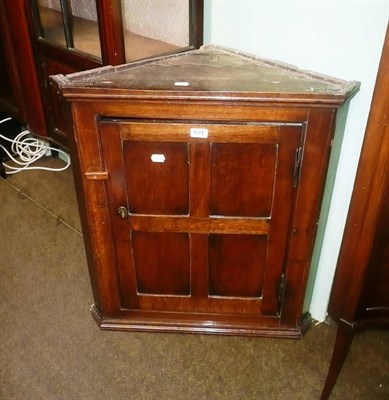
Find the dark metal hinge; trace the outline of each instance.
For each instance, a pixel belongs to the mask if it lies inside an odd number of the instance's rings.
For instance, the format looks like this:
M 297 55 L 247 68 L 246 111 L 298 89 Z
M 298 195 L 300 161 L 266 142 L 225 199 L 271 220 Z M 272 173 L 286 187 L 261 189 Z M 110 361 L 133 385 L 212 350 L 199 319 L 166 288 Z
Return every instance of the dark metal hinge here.
M 296 150 L 295 155 L 295 161 L 293 175 L 293 187 L 296 188 L 298 184 L 300 175 L 300 169 L 301 165 L 302 157 L 303 150 L 302 147 L 298 147 Z

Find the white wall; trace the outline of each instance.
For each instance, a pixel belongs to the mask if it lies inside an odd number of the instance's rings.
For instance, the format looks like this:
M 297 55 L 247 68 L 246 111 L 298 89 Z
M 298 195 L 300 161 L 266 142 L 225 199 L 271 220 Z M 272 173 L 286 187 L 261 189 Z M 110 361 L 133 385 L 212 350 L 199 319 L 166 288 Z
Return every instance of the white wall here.
M 351 102 L 337 169 L 332 198 L 329 204 L 329 212 L 322 245 L 317 247 L 318 257 L 317 265 L 312 266 L 313 276 L 309 277 L 314 284 L 312 298 L 308 305 L 313 317 L 321 322 L 325 317 L 332 283 L 361 147 L 363 138 L 389 14 L 389 0 L 360 0 L 328 1 L 310 0 L 303 1 L 289 0 L 280 1 L 250 0 L 205 0 L 204 31 L 204 42 L 221 45 L 249 52 L 267 58 L 275 59 L 296 65 L 301 68 L 311 70 L 346 80 L 357 80 L 362 82 L 361 90 Z
M 124 28 L 130 32 L 172 44 L 179 46 L 184 47 L 189 45 L 189 6 L 188 0 L 134 0 L 128 1 L 122 1 L 122 11 L 124 23 Z

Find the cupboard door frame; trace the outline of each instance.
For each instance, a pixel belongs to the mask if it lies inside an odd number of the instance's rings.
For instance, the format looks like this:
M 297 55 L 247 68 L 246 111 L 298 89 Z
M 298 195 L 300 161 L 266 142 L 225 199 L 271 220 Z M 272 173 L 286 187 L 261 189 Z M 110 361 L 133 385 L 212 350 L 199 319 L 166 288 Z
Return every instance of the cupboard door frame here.
M 303 134 L 303 124 L 275 125 L 256 123 L 245 124 L 237 122 L 233 124 L 169 121 L 157 123 L 145 120 L 138 122 L 112 122 L 108 120 L 99 123 L 104 167 L 109 176 L 107 187 L 116 252 L 119 282 L 123 310 L 148 312 L 155 311 L 213 313 L 230 314 L 236 312 L 249 315 L 254 319 L 262 315 L 279 317 L 286 252 L 295 193 L 295 156 L 302 151 Z M 146 215 L 144 210 L 132 214 L 128 196 L 129 181 L 124 177 L 125 165 L 123 152 L 127 145 L 125 141 L 138 147 L 137 154 L 141 151 L 139 145 L 147 143 L 158 147 L 157 143 L 186 145 L 189 159 L 190 213 L 181 215 Z M 232 150 L 237 146 L 249 146 L 274 148 L 274 176 L 271 180 L 271 202 L 268 216 L 244 216 L 212 215 L 210 207 L 211 167 L 211 149 L 218 145 L 229 145 Z M 145 296 L 138 292 L 136 268 L 134 259 L 133 232 L 166 232 L 189 233 L 191 256 L 190 280 L 194 285 L 186 296 Z M 244 298 L 237 296 L 229 298 L 209 294 L 209 243 L 208 234 L 215 238 L 219 235 L 238 234 L 237 240 L 246 237 L 265 237 L 268 244 L 263 269 L 263 284 L 260 296 Z M 192 139 L 189 134 L 192 127 L 209 131 L 209 139 Z M 116 210 L 123 205 L 128 211 L 129 218 L 119 218 Z M 154 196 L 145 188 L 149 196 Z

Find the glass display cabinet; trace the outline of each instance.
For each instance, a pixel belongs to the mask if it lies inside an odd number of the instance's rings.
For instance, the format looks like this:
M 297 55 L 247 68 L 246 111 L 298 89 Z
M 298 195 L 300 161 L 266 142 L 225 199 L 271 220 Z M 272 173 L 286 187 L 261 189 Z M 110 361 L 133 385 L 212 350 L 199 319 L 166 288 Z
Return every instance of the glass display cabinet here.
M 202 43 L 203 0 L 74 0 L 33 0 L 27 2 L 31 20 L 33 40 L 37 56 L 37 66 L 41 76 L 45 107 L 51 136 L 54 141 L 66 146 L 71 125 L 66 104 L 62 103 L 57 93 L 51 89 L 48 76 L 56 74 L 66 74 L 108 65 L 118 65 L 165 54 L 180 52 L 199 47 Z

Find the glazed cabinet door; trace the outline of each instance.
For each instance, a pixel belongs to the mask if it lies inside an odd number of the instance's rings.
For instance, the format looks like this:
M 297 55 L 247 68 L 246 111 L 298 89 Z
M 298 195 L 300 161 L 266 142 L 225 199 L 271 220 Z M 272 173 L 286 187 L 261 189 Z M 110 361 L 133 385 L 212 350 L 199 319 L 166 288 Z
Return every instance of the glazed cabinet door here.
M 103 159 L 109 176 L 107 187 L 115 246 L 122 309 L 145 313 L 174 313 L 227 314 L 257 317 L 262 315 L 278 317 L 281 311 L 282 283 L 299 163 L 301 157 L 302 125 L 248 123 L 236 124 L 133 120 L 112 121 L 107 120 L 100 123 Z
M 18 8 L 25 8 L 23 15 L 13 20 L 28 22 L 29 39 L 35 56 L 32 60 L 40 81 L 42 102 L 49 127 L 49 136 L 61 145 L 67 147 L 69 137 L 72 132 L 72 121 L 68 111 L 56 92 L 50 89 L 50 75 L 65 74 L 98 68 L 104 65 L 119 65 L 171 53 L 178 53 L 200 47 L 203 41 L 203 0 L 162 1 L 158 0 L 139 1 L 131 0 L 18 0 Z M 12 10 L 15 1 L 7 1 L 8 7 Z M 15 48 L 24 48 L 24 43 L 16 43 Z M 31 76 L 30 68 L 24 70 L 24 75 Z M 46 132 L 34 132 L 46 136 Z

